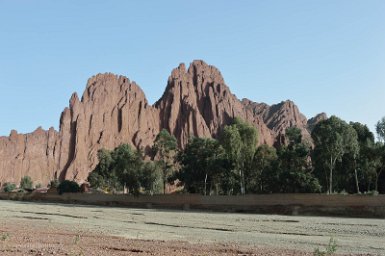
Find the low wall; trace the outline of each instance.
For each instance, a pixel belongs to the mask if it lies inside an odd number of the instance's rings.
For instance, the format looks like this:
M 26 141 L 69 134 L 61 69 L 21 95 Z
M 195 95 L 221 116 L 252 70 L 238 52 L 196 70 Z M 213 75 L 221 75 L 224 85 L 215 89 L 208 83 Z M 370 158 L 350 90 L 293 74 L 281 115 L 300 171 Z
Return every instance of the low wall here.
M 277 194 L 255 195 L 233 196 L 206 196 L 190 194 L 142 196 L 120 195 L 94 194 L 83 193 L 57 195 L 59 194 L 44 194 L 32 193 L 28 194 L 14 193 L 0 193 L 0 199 L 9 200 L 38 201 L 64 203 L 73 203 L 97 205 L 146 208 L 182 209 L 187 210 L 191 209 L 212 211 L 241 212 L 274 214 L 297 215 L 339 216 L 354 217 L 362 217 L 385 218 L 385 195 L 370 196 L 360 195 L 337 195 L 315 194 Z

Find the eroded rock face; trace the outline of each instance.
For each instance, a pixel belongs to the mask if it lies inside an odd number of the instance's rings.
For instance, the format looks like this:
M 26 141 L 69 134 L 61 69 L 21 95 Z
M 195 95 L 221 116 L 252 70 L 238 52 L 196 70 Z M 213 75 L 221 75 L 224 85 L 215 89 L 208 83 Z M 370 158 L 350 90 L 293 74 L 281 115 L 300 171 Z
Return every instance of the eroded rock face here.
M 0 137 L 0 183 L 9 182 L 18 184 L 23 176 L 27 175 L 33 177 L 36 182 L 34 184 L 41 183 L 43 185 L 47 185 L 46 183 L 54 178 L 55 172 L 59 170 L 58 164 L 58 157 L 57 153 L 60 152 L 58 141 L 60 137 L 57 131 L 51 128 L 47 131 L 40 128 L 29 134 L 18 134 L 14 129 L 11 133 L 9 137 Z
M 187 70 L 184 64 L 173 70 L 168 80 L 166 89 L 163 95 L 153 106 L 149 105 L 142 90 L 134 82 L 130 82 L 128 78 L 111 74 L 99 74 L 89 79 L 81 100 L 75 92 L 70 99 L 69 107 L 65 108 L 61 115 L 59 133 L 52 128 L 45 132 L 40 128 L 29 134 L 19 134 L 14 130 L 9 137 L 0 137 L 0 182 L 14 182 L 18 184 L 22 176 L 29 175 L 37 183 L 46 184 L 54 178 L 75 180 L 81 182 L 87 178 L 88 174 L 97 164 L 97 151 L 101 148 L 113 149 L 122 143 L 128 143 L 148 153 L 158 132 L 162 129 L 168 129 L 177 139 L 182 148 L 191 136 L 208 137 L 218 137 L 224 126 L 230 123 L 234 117 L 239 117 L 259 129 L 259 143 L 272 145 L 279 142 L 287 127 L 296 126 L 301 129 L 305 138 L 310 138 L 308 127 L 313 126 L 323 118 L 317 117 L 309 123 L 292 101 L 285 101 L 272 106 L 262 103 L 256 103 L 247 99 L 239 100 L 231 93 L 218 69 L 201 61 L 194 61 Z
M 88 177 L 88 172 L 94 168 L 97 162 L 97 151 L 101 148 L 113 149 L 122 143 L 128 143 L 147 152 L 152 144 L 159 131 L 159 111 L 148 104 L 143 92 L 134 82 L 130 82 L 128 78 L 111 74 L 100 74 L 89 79 L 81 101 L 75 93 L 71 98 L 69 108 L 63 112 L 60 127 L 60 134 L 62 138 L 62 161 L 60 162 L 61 174 L 61 178 L 80 180 L 84 180 Z

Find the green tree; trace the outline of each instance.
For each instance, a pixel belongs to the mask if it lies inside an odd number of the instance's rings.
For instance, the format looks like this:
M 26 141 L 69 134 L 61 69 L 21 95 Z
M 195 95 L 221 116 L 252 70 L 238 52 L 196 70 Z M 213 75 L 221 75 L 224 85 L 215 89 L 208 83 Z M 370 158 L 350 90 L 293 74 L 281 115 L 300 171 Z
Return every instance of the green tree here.
M 382 119 L 377 122 L 376 127 L 376 132 L 380 141 L 380 142 L 384 143 L 385 141 L 385 117 L 382 118 Z
M 80 188 L 78 184 L 75 181 L 65 180 L 64 181 L 60 183 L 57 189 L 57 190 L 60 195 L 64 193 L 75 193 L 80 192 Z
M 143 164 L 139 178 L 139 179 L 141 186 L 147 194 L 153 195 L 155 193 L 159 193 L 162 187 L 162 174 L 160 169 L 156 162 L 150 161 L 148 161 Z
M 181 169 L 178 175 L 179 180 L 183 182 L 185 190 L 191 193 L 201 193 L 205 195 L 210 194 L 210 191 L 217 188 L 215 186 L 220 183 L 220 174 L 222 169 L 225 152 L 219 142 L 213 139 L 205 138 L 195 138 L 197 137 L 191 139 L 183 151 L 178 154 L 177 158 L 181 165 Z
M 318 180 L 313 176 L 310 164 L 310 148 L 302 139 L 302 134 L 300 129 L 296 127 L 291 127 L 286 129 L 285 134 L 285 139 L 288 143 L 287 145 L 283 145 L 278 148 L 277 153 L 278 157 L 276 161 L 275 168 L 276 174 L 272 176 L 279 179 L 273 182 L 275 183 L 270 185 L 270 189 L 274 189 L 270 192 L 293 193 L 301 193 L 320 192 L 320 186 Z M 278 188 L 273 188 L 274 184 L 278 184 Z
M 372 149 L 375 145 L 374 136 L 367 126 L 358 122 L 351 122 L 350 124 L 357 133 L 357 139 L 359 147 L 359 150 L 348 154 L 348 162 L 345 161 L 344 166 L 354 165 L 352 167 L 354 170 L 354 177 L 356 192 L 358 193 L 362 192 L 360 187 L 368 188 L 367 184 L 371 182 L 370 180 L 373 166 L 371 160 L 370 161 L 371 156 L 370 156 Z M 357 155 L 355 156 L 355 152 Z
M 374 178 L 374 189 L 375 191 L 379 191 L 379 184 L 381 180 L 380 179 L 384 171 L 385 167 L 385 148 L 383 144 L 384 143 L 379 142 L 374 145 L 374 146 L 370 152 L 371 158 L 370 158 L 372 165 L 373 169 L 372 173 Z
M 248 181 L 246 189 L 248 192 L 255 193 L 263 193 L 269 190 L 270 191 L 268 186 L 272 185 L 274 183 L 269 182 L 272 178 L 271 176 L 273 172 L 272 168 L 273 168 L 274 163 L 277 159 L 277 154 L 276 149 L 265 144 L 263 144 L 257 148 L 255 153 L 252 167 L 252 171 L 248 177 Z
M 314 128 L 312 132 L 312 136 L 315 147 L 313 153 L 313 159 L 318 169 L 322 169 L 325 176 L 325 183 L 328 193 L 332 193 L 334 189 L 333 182 L 333 174 L 337 161 L 341 161 L 345 153 L 352 153 L 356 157 L 358 149 L 357 134 L 353 128 L 344 121 L 335 116 L 331 116 L 329 119 L 319 122 Z
M 30 176 L 25 176 L 21 178 L 20 184 L 20 188 L 25 189 L 33 189 L 33 182 Z
M 240 164 L 239 164 L 241 156 L 242 141 L 241 136 L 238 129 L 235 125 L 228 125 L 230 126 L 225 126 L 223 132 L 221 136 L 221 144 L 225 150 L 226 154 L 227 163 L 227 167 L 222 174 L 221 183 L 222 190 L 227 194 L 231 195 L 234 191 L 238 191 L 240 187 Z
M 121 190 L 122 186 L 116 173 L 114 169 L 113 170 L 114 162 L 112 156 L 112 152 L 108 150 L 104 149 L 100 149 L 97 154 L 99 162 L 93 171 L 89 174 L 88 179 L 92 188 L 99 188 L 105 191 L 110 192 L 114 192 L 117 190 Z
M 221 143 L 227 154 L 227 157 L 230 162 L 232 166 L 234 171 L 238 172 L 240 191 L 241 194 L 245 194 L 245 184 L 248 179 L 246 178 L 250 175 L 255 152 L 258 141 L 258 132 L 255 127 L 244 122 L 238 118 L 235 118 L 233 124 L 225 127 L 223 133 L 221 137 Z
M 112 169 L 120 182 L 120 183 L 128 188 L 130 193 L 138 196 L 140 188 L 140 183 L 139 179 L 140 175 L 140 171 L 143 163 L 143 156 L 141 151 L 137 150 L 133 150 L 131 146 L 127 144 L 122 144 L 116 148 L 111 154 L 113 161 Z
M 169 178 L 173 171 L 173 163 L 177 148 L 177 142 L 176 138 L 167 131 L 168 130 L 162 129 L 155 139 L 153 147 L 154 157 L 159 159 L 159 165 L 162 170 L 163 189 L 164 195 L 166 192 L 166 185 Z

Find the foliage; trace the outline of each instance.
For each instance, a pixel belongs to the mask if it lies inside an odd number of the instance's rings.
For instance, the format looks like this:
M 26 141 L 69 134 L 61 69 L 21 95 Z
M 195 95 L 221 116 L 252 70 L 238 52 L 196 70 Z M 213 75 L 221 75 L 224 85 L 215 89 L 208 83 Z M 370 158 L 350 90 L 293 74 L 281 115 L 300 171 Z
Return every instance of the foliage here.
M 33 182 L 30 176 L 25 176 L 21 178 L 20 184 L 20 188 L 23 189 L 33 189 Z
M 311 134 L 314 142 L 315 147 L 313 153 L 313 157 L 312 159 L 316 166 L 317 175 L 321 182 L 322 180 L 328 193 L 332 193 L 336 189 L 340 189 L 337 184 L 332 183 L 336 179 L 333 175 L 337 161 L 340 162 L 345 154 L 351 154 L 352 158 L 356 160 L 359 150 L 359 148 L 356 131 L 344 121 L 335 116 L 331 116 L 329 119 L 319 122 L 314 128 Z
M 229 174 L 227 183 L 233 183 L 228 181 L 232 179 L 238 177 L 240 190 L 241 195 L 246 193 L 246 184 L 248 180 L 246 177 L 250 175 L 251 170 L 255 152 L 258 141 L 258 133 L 257 129 L 253 126 L 244 122 L 238 118 L 235 118 L 234 123 L 230 125 L 225 127 L 223 133 L 221 137 L 221 143 L 226 153 L 229 164 L 232 170 L 227 173 Z
M 57 179 L 52 180 L 50 182 L 50 186 L 49 184 L 50 188 L 57 188 L 60 184 L 59 180 Z
M 100 149 L 97 154 L 99 161 L 93 172 L 89 174 L 88 180 L 90 183 L 91 187 L 95 188 L 99 188 L 105 191 L 109 192 L 113 192 L 117 190 L 122 190 L 122 185 L 121 185 L 115 172 L 113 169 L 113 161 L 112 157 L 111 152 L 105 149 Z
M 162 173 L 161 177 L 163 182 L 163 193 L 167 192 L 166 191 L 166 184 L 168 180 L 173 172 L 174 168 L 174 158 L 176 154 L 177 145 L 177 141 L 175 137 L 168 132 L 168 131 L 163 128 L 157 136 L 154 142 L 153 149 L 154 157 L 158 157 L 158 165 L 161 169 Z
M 4 192 L 11 192 L 16 189 L 16 185 L 13 183 L 5 183 L 3 188 Z
M 225 155 L 225 152 L 219 142 L 213 139 L 205 138 L 195 138 L 197 137 L 191 139 L 184 149 L 178 156 L 178 160 L 181 164 L 181 169 L 178 175 L 179 180 L 185 184 L 185 190 L 191 193 L 200 193 L 206 195 L 215 189 L 218 193 L 218 186 L 220 183 L 220 172 L 222 168 Z
M 130 194 L 138 195 L 142 188 L 146 194 L 150 194 L 159 193 L 161 176 L 158 165 L 153 162 L 143 162 L 143 153 L 139 150 L 134 150 L 129 144 L 122 144 L 111 151 L 104 149 L 98 150 L 98 156 L 99 162 L 93 171 L 89 174 L 88 179 L 90 183 L 91 187 L 101 189 L 105 191 L 114 193 L 118 191 L 122 191 L 125 186 Z
M 4 242 L 5 241 L 9 239 L 10 238 L 10 234 L 8 233 L 2 233 L 0 236 L 0 240 Z
M 265 144 L 263 144 L 257 148 L 254 157 L 252 165 L 252 170 L 247 177 L 248 181 L 246 188 L 247 191 L 251 193 L 264 193 L 268 191 L 270 192 L 274 191 L 274 186 L 275 188 L 274 182 L 279 178 L 275 178 L 271 175 L 274 173 L 273 168 L 276 161 L 278 157 L 277 154 L 276 149 Z
M 225 126 L 218 140 L 209 138 L 191 138 L 183 150 L 177 152 L 177 141 L 168 131 L 162 130 L 157 136 L 152 149 L 152 161 L 144 161 L 143 153 L 124 143 L 111 151 L 103 149 L 98 152 L 99 163 L 88 178 L 92 187 L 102 189 L 108 192 L 122 191 L 126 186 L 132 194 L 146 193 L 151 195 L 165 190 L 167 182 L 178 180 L 184 186 L 184 190 L 190 193 L 199 193 L 204 195 L 217 194 L 272 193 L 304 193 L 325 192 L 362 193 L 375 190 L 385 194 L 385 147 L 383 142 L 374 142 L 374 136 L 367 126 L 356 122 L 348 124 L 337 117 L 333 116 L 318 123 L 312 130 L 313 145 L 302 138 L 302 131 L 294 126 L 286 129 L 283 144 L 274 148 L 263 144 L 257 147 L 258 135 L 256 128 L 236 118 L 232 124 Z M 377 134 L 381 137 L 382 121 L 377 124 Z
M 113 164 L 112 168 L 118 179 L 122 185 L 127 187 L 130 193 L 138 196 L 140 188 L 139 174 L 143 161 L 142 162 L 143 155 L 142 157 L 142 152 L 133 150 L 130 145 L 126 144 L 122 144 L 115 149 L 112 153 Z
M 332 237 L 331 237 L 328 244 L 325 249 L 326 250 L 322 251 L 318 248 L 316 248 L 313 254 L 315 256 L 329 256 L 334 254 L 337 250 L 337 241 Z
M 80 188 L 78 184 L 75 181 L 65 180 L 61 182 L 58 187 L 57 190 L 60 195 L 64 193 L 75 193 L 80 192 Z
M 139 179 L 141 185 L 145 193 L 148 194 L 152 195 L 154 194 L 158 194 L 163 190 L 162 173 L 161 169 L 157 163 L 153 162 L 145 162 L 142 167 L 140 172 Z
M 377 122 L 376 127 L 376 132 L 380 141 L 384 143 L 385 141 L 385 117 L 381 117 L 383 118 Z
M 292 193 L 304 193 L 319 192 L 321 188 L 317 179 L 313 175 L 309 160 L 310 158 L 310 148 L 302 139 L 301 130 L 295 127 L 286 128 L 285 139 L 289 144 L 280 146 L 277 151 L 277 158 L 275 162 L 273 174 L 275 172 L 274 179 L 270 180 L 269 192 Z

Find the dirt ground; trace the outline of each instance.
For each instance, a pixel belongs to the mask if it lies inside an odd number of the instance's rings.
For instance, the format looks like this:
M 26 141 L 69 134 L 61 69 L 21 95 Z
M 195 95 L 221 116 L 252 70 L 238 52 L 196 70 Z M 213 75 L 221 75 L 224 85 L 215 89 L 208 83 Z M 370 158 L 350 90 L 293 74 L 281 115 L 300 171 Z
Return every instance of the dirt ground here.
M 41 203 L 32 203 L 9 201 L 0 201 L 0 255 L 312 255 L 315 248 L 323 249 L 331 236 L 337 240 L 337 252 L 346 255 L 385 255 L 385 219 L 329 218 L 323 217 L 303 217 L 268 215 L 200 212 L 99 207 L 95 206 L 68 205 Z

